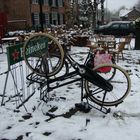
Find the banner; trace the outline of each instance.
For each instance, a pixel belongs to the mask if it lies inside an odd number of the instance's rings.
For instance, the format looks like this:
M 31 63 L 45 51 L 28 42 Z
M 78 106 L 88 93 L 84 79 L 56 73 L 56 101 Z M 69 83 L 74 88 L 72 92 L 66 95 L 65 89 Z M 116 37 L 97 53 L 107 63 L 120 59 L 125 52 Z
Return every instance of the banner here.
M 46 50 L 47 52 L 48 40 L 47 38 L 39 37 L 41 38 L 37 38 L 33 40 L 31 40 L 25 45 L 27 45 L 25 54 L 27 54 L 24 56 L 28 57 L 32 57 L 32 55 L 37 54 L 35 53 L 40 52 L 44 53 Z M 23 49 L 24 43 L 18 43 L 20 44 L 16 44 L 12 46 L 7 47 L 7 54 L 8 62 L 8 66 L 10 66 L 19 62 L 23 60 L 24 59 L 23 56 Z

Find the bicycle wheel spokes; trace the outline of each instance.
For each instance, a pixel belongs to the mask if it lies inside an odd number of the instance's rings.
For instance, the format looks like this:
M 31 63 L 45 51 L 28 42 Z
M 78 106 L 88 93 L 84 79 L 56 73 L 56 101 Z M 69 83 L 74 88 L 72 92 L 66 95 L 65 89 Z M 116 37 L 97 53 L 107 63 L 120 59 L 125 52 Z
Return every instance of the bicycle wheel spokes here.
M 64 52 L 62 47 L 56 39 L 50 35 L 41 33 L 40 34 L 36 34 L 31 37 L 25 42 L 23 51 L 23 55 L 26 63 L 31 70 L 32 71 L 37 74 L 41 76 L 50 76 L 54 75 L 60 71 L 63 65 L 64 56 Z M 46 65 L 47 69 L 47 73 L 43 65 Z
M 98 87 L 87 81 L 85 81 L 85 88 L 86 92 L 91 100 L 96 103 L 100 105 L 108 106 L 112 106 L 117 105 L 123 101 L 124 99 L 128 94 L 130 90 L 131 84 L 130 79 L 127 73 L 120 67 L 116 65 L 112 64 L 106 64 L 95 68 L 94 70 L 97 71 L 104 79 L 109 80 L 109 81 L 113 86 L 113 90 L 109 92 L 102 91 L 97 93 L 95 92 Z M 111 66 L 111 70 L 109 72 L 105 73 L 98 72 L 99 71 L 99 68 L 105 68 L 109 66 Z M 112 73 L 115 69 L 115 74 L 112 74 Z
M 59 66 L 61 62 L 60 60 L 61 56 L 59 56 L 61 55 L 57 56 L 53 54 L 49 54 L 47 57 L 47 62 L 49 69 L 49 73 L 54 73 L 52 72 L 56 71 Z

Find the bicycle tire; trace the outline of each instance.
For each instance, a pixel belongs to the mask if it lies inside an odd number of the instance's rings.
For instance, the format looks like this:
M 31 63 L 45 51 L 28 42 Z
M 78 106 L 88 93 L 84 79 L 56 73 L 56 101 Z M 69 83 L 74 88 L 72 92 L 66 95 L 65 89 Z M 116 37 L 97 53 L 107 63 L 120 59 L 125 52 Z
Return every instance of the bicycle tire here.
M 63 66 L 64 56 L 64 51 L 62 47 L 57 40 L 52 36 L 48 34 L 44 33 L 38 33 L 34 35 L 33 35 L 24 43 L 23 50 L 23 56 L 26 64 L 32 72 L 33 72 L 41 76 L 45 76 L 44 77 L 47 75 L 48 77 L 53 76 L 59 72 Z M 42 64 L 42 58 L 45 57 L 46 57 L 48 62 L 47 63 L 49 64 L 47 64 L 49 72 L 44 71 Z M 35 46 L 36 50 L 35 49 L 31 49 Z M 39 44 L 40 41 L 43 44 Z M 54 56 L 57 54 L 57 57 Z M 38 48 L 40 47 L 41 49 Z
M 84 86 L 85 84 L 86 98 L 87 98 L 93 102 L 101 106 L 116 106 L 121 103 L 122 103 L 125 98 L 126 98 L 130 91 L 131 86 L 131 82 L 130 78 L 128 74 L 124 69 L 119 66 L 115 64 L 101 64 L 93 69 L 93 70 L 98 72 L 101 76 L 107 80 L 109 79 L 105 77 L 105 73 L 99 73 L 98 70 L 100 68 L 111 67 L 115 69 L 116 69 L 115 75 L 109 81 L 113 86 L 113 90 L 109 92 L 103 90 L 97 87 L 91 83 L 86 80 L 85 79 Z M 110 72 L 106 73 L 107 74 Z

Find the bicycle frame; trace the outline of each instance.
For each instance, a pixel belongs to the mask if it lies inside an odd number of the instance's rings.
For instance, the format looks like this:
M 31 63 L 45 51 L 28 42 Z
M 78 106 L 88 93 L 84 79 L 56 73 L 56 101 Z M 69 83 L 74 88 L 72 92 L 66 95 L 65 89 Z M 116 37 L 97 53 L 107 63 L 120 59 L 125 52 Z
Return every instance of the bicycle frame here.
M 87 60 L 88 60 L 90 55 L 90 50 L 88 53 L 85 63 L 82 65 L 76 62 L 70 55 L 66 50 L 65 53 L 65 57 L 64 61 L 68 60 L 68 61 L 74 69 L 74 71 L 70 72 L 67 73 L 61 76 L 57 77 L 56 76 L 53 80 L 51 77 L 47 76 L 47 72 L 45 77 L 44 77 L 42 81 L 41 78 L 42 77 L 34 79 L 37 75 L 36 74 L 34 78 L 32 75 L 34 74 L 32 73 L 26 77 L 28 78 L 27 79 L 33 82 L 36 82 L 40 84 L 40 88 L 42 88 L 47 85 L 47 92 L 49 92 L 53 90 L 54 89 L 70 84 L 74 82 L 81 81 L 81 84 L 84 79 L 87 80 L 100 88 L 106 91 L 107 92 L 111 91 L 113 88 L 113 86 L 108 81 L 103 78 L 96 72 L 88 68 L 85 64 Z M 79 77 L 73 80 L 59 84 L 56 84 L 56 86 L 51 86 L 52 83 L 55 83 L 59 81 L 63 81 L 76 76 L 79 75 Z M 45 57 L 45 55 L 43 55 L 42 61 L 43 59 L 44 70 L 47 71 L 46 65 L 47 63 Z M 83 85 L 81 88 L 81 95 L 83 95 Z M 82 101 L 82 96 L 81 99 Z M 45 81 L 44 79 L 45 78 Z

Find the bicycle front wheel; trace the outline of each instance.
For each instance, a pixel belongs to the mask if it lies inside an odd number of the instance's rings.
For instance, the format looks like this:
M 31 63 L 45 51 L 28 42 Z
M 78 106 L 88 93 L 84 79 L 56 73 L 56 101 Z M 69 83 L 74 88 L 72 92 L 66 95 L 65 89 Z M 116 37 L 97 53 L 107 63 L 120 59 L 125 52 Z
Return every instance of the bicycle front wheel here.
M 56 39 L 52 36 L 48 34 L 43 33 L 39 33 L 30 37 L 25 43 L 23 49 L 23 56 L 25 61 L 27 65 L 31 70 L 33 72 L 41 76 L 53 76 L 59 72 L 63 66 L 64 56 L 64 51 L 62 47 Z M 46 69 L 44 69 L 44 64 L 45 66 L 46 64 Z M 45 61 L 43 61 L 44 59 Z M 43 63 L 45 62 L 45 64 Z M 47 72 L 46 70 L 47 68 Z
M 118 66 L 114 64 L 103 64 L 98 66 L 93 69 L 95 71 L 105 79 L 109 81 L 113 86 L 113 90 L 109 92 L 103 90 L 89 82 L 90 81 L 85 80 L 85 84 L 86 98 L 87 98 L 93 102 L 97 103 L 98 105 L 109 106 L 115 106 L 123 102 L 123 101 L 127 96 L 130 91 L 131 86 L 131 82 L 130 78 L 128 74 L 125 70 Z M 104 72 L 100 70 L 106 70 L 109 69 L 111 70 Z M 115 70 L 115 75 L 114 73 Z

